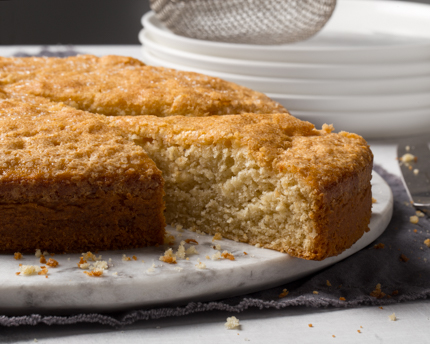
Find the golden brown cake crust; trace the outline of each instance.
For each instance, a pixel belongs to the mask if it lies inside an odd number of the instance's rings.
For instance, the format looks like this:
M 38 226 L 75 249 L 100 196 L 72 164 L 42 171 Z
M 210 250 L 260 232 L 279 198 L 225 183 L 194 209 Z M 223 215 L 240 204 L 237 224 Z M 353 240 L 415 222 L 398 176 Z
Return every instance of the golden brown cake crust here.
M 83 112 L 63 105 L 31 97 L 0 99 L 0 211 L 2 215 L 0 221 L 0 250 L 18 250 L 25 251 L 43 248 L 56 252 L 73 251 L 92 248 L 102 249 L 121 248 L 151 245 L 162 243 L 165 223 L 163 215 L 163 182 L 161 173 L 141 148 L 128 141 L 119 130 L 106 125 L 104 117 Z
M 250 112 L 255 113 L 272 113 L 287 112 L 284 108 L 263 94 L 217 78 L 190 72 L 185 72 L 159 67 L 147 66 L 138 60 L 126 57 L 114 56 L 97 57 L 89 55 L 82 55 L 77 57 L 61 58 L 0 58 L 0 88 L 9 93 L 28 94 L 45 97 L 55 101 L 60 101 L 79 109 L 106 115 L 141 115 L 168 116 L 176 115 L 189 116 L 209 116 Z

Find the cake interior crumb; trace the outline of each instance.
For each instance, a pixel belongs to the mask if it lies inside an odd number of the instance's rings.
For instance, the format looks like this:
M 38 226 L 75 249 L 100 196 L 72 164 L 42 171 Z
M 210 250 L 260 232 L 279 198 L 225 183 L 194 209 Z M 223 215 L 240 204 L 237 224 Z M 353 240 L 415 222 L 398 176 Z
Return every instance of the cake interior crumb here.
M 234 316 L 230 317 L 229 316 L 226 320 L 226 323 L 224 324 L 227 330 L 228 329 L 235 329 L 240 327 L 239 319 Z

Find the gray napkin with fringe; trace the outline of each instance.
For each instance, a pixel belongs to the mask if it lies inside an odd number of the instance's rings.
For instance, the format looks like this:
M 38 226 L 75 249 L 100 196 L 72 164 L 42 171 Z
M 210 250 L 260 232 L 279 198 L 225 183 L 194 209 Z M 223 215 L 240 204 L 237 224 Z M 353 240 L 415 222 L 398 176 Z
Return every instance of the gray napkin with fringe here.
M 280 309 L 291 306 L 328 307 L 348 308 L 364 305 L 383 305 L 428 298 L 430 294 L 430 248 L 423 242 L 430 237 L 430 220 L 428 216 L 419 218 L 419 224 L 412 224 L 409 220 L 416 210 L 410 205 L 406 192 L 400 178 L 390 174 L 376 165 L 375 170 L 385 179 L 392 189 L 394 197 L 394 215 L 385 232 L 373 243 L 355 254 L 336 264 L 310 276 L 282 286 L 250 294 L 212 302 L 192 302 L 183 306 L 133 310 L 111 314 L 87 314 L 56 316 L 50 316 L 34 314 L 22 316 L 0 316 L 0 326 L 36 325 L 41 323 L 49 325 L 61 325 L 81 323 L 98 323 L 118 327 L 128 325 L 140 320 L 155 319 L 218 310 L 238 313 L 249 308 L 273 308 Z M 70 47 L 67 57 L 76 53 Z M 288 292 L 283 292 L 285 288 Z

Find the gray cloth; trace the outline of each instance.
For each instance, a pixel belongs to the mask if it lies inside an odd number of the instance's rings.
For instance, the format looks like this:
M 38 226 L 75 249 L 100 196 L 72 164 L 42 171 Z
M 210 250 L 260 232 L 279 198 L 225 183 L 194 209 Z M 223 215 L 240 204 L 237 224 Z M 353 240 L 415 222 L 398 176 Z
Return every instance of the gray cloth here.
M 374 243 L 344 260 L 315 274 L 286 285 L 250 294 L 213 302 L 199 303 L 192 302 L 181 307 L 170 307 L 136 310 L 113 314 L 85 314 L 66 316 L 49 316 L 36 314 L 10 317 L 0 315 L 0 325 L 5 326 L 34 325 L 41 323 L 51 325 L 56 324 L 99 323 L 118 327 L 131 324 L 139 320 L 145 320 L 217 310 L 232 312 L 240 312 L 252 307 L 261 309 L 266 308 L 280 309 L 291 306 L 328 307 L 355 307 L 363 305 L 382 305 L 427 298 L 430 294 L 430 249 L 423 242 L 430 237 L 430 221 L 428 217 L 420 218 L 419 224 L 412 224 L 409 220 L 410 216 L 415 215 L 415 209 L 411 206 L 401 180 L 376 165 L 375 170 L 385 179 L 392 189 L 394 197 L 394 215 L 387 229 Z M 278 298 L 284 288 L 290 292 L 286 297 Z M 381 291 L 385 296 L 379 292 L 373 293 L 377 284 L 381 284 Z M 380 243 L 385 244 L 384 248 L 373 247 Z M 332 286 L 326 285 L 328 280 Z M 405 258 L 400 260 L 402 253 Z M 339 300 L 342 296 L 346 301 Z M 318 295 L 312 292 L 318 290 Z

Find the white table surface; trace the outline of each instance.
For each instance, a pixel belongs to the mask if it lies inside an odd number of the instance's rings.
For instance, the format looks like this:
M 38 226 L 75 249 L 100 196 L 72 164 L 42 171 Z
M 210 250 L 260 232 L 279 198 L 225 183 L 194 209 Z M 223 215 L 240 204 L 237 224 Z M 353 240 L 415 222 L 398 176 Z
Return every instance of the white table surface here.
M 238 314 L 217 311 L 196 314 L 188 316 L 142 321 L 122 329 L 113 329 L 104 325 L 85 324 L 58 326 L 37 325 L 14 328 L 0 328 L 0 343 L 34 343 L 36 338 L 39 343 L 74 343 L 78 342 L 95 343 L 186 343 L 241 343 L 245 342 L 262 343 L 398 343 L 430 343 L 430 300 L 425 300 L 385 306 L 381 309 L 375 306 L 346 309 L 317 309 L 302 307 L 292 307 L 281 310 L 261 310 L 251 309 Z M 399 175 L 400 171 L 395 160 L 398 138 L 374 140 L 369 142 L 374 154 L 374 162 L 394 174 Z M 140 45 L 131 46 L 75 46 L 76 51 L 97 55 L 114 54 L 141 58 Z M 1 46 L 0 56 L 10 56 L 19 51 L 30 53 L 38 52 L 41 47 L 27 46 Z M 233 315 L 240 319 L 241 326 L 240 330 L 226 330 L 224 326 L 226 318 Z M 394 322 L 387 317 L 394 312 L 398 320 Z M 313 323 L 312 329 L 307 325 Z

